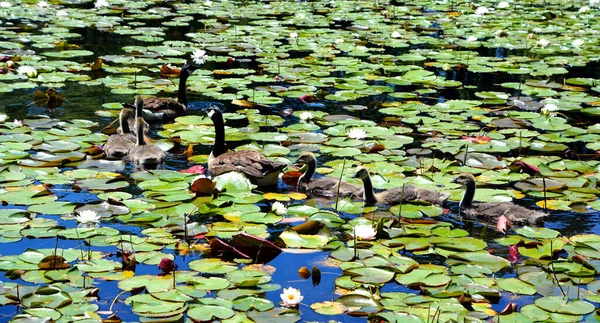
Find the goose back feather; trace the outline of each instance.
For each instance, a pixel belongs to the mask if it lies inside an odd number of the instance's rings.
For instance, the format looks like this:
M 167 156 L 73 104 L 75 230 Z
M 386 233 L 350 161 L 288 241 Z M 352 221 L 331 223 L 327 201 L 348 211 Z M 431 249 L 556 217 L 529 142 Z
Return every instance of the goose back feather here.
M 465 193 L 459 205 L 459 211 L 462 216 L 469 219 L 477 219 L 491 223 L 496 223 L 500 217 L 504 215 L 507 218 L 514 224 L 526 225 L 531 224 L 542 224 L 547 214 L 520 206 L 510 202 L 492 202 L 472 204 L 476 188 L 476 181 L 472 174 L 464 173 L 457 177 L 454 182 L 461 184 L 466 188 Z
M 121 133 L 111 135 L 108 139 L 104 146 L 104 150 L 108 158 L 120 159 L 126 156 L 128 152 L 131 147 L 135 146 L 136 142 L 136 137 L 130 130 L 127 120 L 133 113 L 129 108 L 123 108 L 120 113 L 119 118 Z
M 378 204 L 394 205 L 411 201 L 423 201 L 431 204 L 442 205 L 446 202 L 450 195 L 449 193 L 419 188 L 412 185 L 405 185 L 404 188 L 401 187 L 374 193 L 369 171 L 364 167 L 358 166 L 354 177 L 359 178 L 363 181 L 363 199 L 370 204 Z
M 208 107 L 207 113 L 214 123 L 215 131 L 215 143 L 209 157 L 208 166 L 209 172 L 214 176 L 233 171 L 241 172 L 247 176 L 251 182 L 259 186 L 266 186 L 275 185 L 278 181 L 279 175 L 286 165 L 282 163 L 271 161 L 259 152 L 251 150 L 243 150 L 232 152 L 226 152 L 225 147 L 225 134 L 223 117 L 219 107 Z
M 187 88 L 186 84 L 189 77 L 198 67 L 191 64 L 186 64 L 180 69 L 180 74 L 178 88 L 178 94 L 177 99 L 170 98 L 150 97 L 144 98 L 143 103 L 143 118 L 148 121 L 152 121 L 159 122 L 172 120 L 178 117 L 186 114 L 188 102 L 186 92 L 187 92 Z
M 301 154 L 296 162 L 299 165 L 304 165 L 306 169 L 302 176 L 299 177 L 297 186 L 299 190 L 307 193 L 311 195 L 329 197 L 337 196 L 339 186 L 339 197 L 357 197 L 363 195 L 363 191 L 361 186 L 353 185 L 344 181 L 340 182 L 334 178 L 328 177 L 323 177 L 316 179 L 312 179 L 316 169 L 316 160 L 315 155 L 309 152 L 306 152 Z
M 147 169 L 151 169 L 156 168 L 163 163 L 165 159 L 165 155 L 163 151 L 159 148 L 155 146 L 151 145 L 147 145 L 144 138 L 143 130 L 143 119 L 138 117 L 136 122 L 137 134 L 136 133 L 137 144 L 129 149 L 129 156 L 131 160 L 134 165 L 140 168 Z

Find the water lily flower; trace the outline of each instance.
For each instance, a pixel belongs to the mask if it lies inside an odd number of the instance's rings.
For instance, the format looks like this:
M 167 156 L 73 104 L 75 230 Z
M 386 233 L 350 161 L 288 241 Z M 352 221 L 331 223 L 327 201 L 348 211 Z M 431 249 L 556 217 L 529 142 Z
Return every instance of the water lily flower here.
M 211 7 L 213 2 L 210 0 L 206 0 L 204 3 L 205 6 L 210 7 Z
M 558 109 L 558 107 L 554 104 L 546 104 L 540 111 L 542 115 L 546 115 L 552 117 L 556 116 Z
M 12 123 L 14 127 L 19 127 L 23 126 L 23 122 L 20 120 L 14 119 Z
M 162 273 L 158 275 L 163 276 L 167 274 L 168 274 L 177 269 L 177 267 L 173 260 L 166 257 L 162 259 L 158 265 L 158 267 L 162 272 Z
M 400 32 L 396 31 L 394 31 L 391 36 L 393 38 L 399 38 L 403 35 Z
M 283 292 L 280 296 L 283 302 L 284 306 L 289 307 L 297 307 L 299 303 L 303 300 L 303 296 L 301 294 L 299 289 L 294 289 L 296 288 L 288 287 L 290 288 L 285 289 L 284 287 Z
M 511 221 L 504 215 L 501 215 L 497 222 L 497 226 L 496 227 L 499 232 L 506 234 L 512 225 Z
M 8 8 L 12 6 L 10 2 L 5 1 L 1 1 L 0 4 L 0 8 Z
M 204 64 L 206 60 L 208 57 L 205 50 L 196 49 L 192 54 L 191 57 L 194 63 L 200 65 Z
M 42 8 L 46 8 L 50 5 L 45 1 L 39 1 L 37 4 L 38 7 Z
M 273 203 L 271 208 L 272 212 L 279 216 L 282 216 L 286 214 L 287 213 L 287 209 L 284 204 L 278 201 L 277 201 Z
M 589 3 L 590 6 L 595 6 L 599 4 L 600 4 L 600 0 L 590 0 Z
M 347 136 L 352 139 L 356 139 L 360 140 L 366 138 L 367 136 L 367 134 L 365 130 L 358 128 L 352 128 L 348 130 L 347 129 L 346 134 Z
M 478 40 L 478 38 L 474 36 L 470 36 L 467 38 L 467 42 L 474 42 Z
M 336 38 L 334 42 L 337 44 L 343 43 L 344 41 L 344 39 L 340 38 L 337 39 Z
M 584 44 L 585 42 L 584 40 L 580 39 L 576 39 L 572 42 L 572 46 L 576 48 L 578 48 Z
M 83 210 L 76 216 L 76 220 L 79 222 L 83 224 L 94 224 L 99 222 L 100 221 L 100 217 L 95 211 L 91 210 Z
M 97 0 L 94 5 L 95 8 L 101 8 L 110 6 L 110 3 L 105 0 Z
M 489 13 L 489 9 L 487 7 L 481 6 L 475 10 L 475 15 L 487 15 L 485 14 Z
M 30 66 L 21 66 L 17 69 L 17 73 L 20 75 L 25 75 L 30 78 L 36 77 L 37 75 L 37 70 L 34 68 Z
M 0 114 L 0 122 L 4 122 L 8 117 L 8 116 L 4 114 Z
M 505 1 L 500 1 L 502 2 L 498 3 L 497 8 L 500 9 L 504 9 L 509 7 L 510 6 L 509 2 Z
M 307 111 L 304 111 L 300 113 L 299 117 L 301 121 L 305 122 L 314 118 L 314 116 L 311 112 Z
M 353 232 L 353 236 L 362 240 L 368 241 L 370 240 L 374 240 L 376 235 L 376 232 L 374 228 L 370 225 L 366 224 L 367 225 L 358 225 L 354 227 Z
M 543 38 L 541 39 L 537 42 L 537 46 L 538 46 L 542 48 L 544 48 L 549 45 L 550 42 L 547 39 Z
M 580 13 L 585 13 L 589 11 L 590 11 L 590 7 L 588 6 L 583 6 L 577 11 Z
M 68 13 L 64 10 L 60 10 L 56 12 L 56 16 L 59 17 L 64 17 L 68 16 Z
M 296 32 L 291 32 L 289 35 L 290 38 L 294 39 L 298 38 L 298 33 Z

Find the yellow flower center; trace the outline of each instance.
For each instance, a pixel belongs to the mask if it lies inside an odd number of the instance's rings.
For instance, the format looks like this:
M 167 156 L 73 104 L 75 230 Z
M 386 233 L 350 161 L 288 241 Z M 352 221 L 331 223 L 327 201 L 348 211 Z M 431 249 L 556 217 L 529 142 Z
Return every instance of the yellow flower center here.
M 289 300 L 294 300 L 295 299 L 295 295 L 293 294 L 288 294 L 287 297 Z

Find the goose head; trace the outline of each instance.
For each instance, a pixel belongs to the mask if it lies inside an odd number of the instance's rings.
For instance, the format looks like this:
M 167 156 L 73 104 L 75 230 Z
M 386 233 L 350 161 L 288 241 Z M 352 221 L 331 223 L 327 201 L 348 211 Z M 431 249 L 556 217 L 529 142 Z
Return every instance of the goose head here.
M 206 112 L 207 116 L 213 120 L 213 121 L 220 116 L 222 119 L 222 113 L 220 109 L 218 107 L 214 106 L 209 106 L 206 110 Z
M 305 165 L 312 165 L 316 164 L 316 158 L 313 153 L 309 152 L 303 152 L 298 158 L 294 164 L 298 167 L 301 167 Z
M 356 169 L 355 173 L 352 178 L 358 178 L 362 180 L 364 180 L 370 177 L 369 172 L 367 168 L 363 166 L 358 166 Z
M 199 67 L 195 65 L 186 63 L 182 68 L 180 72 L 180 77 L 184 78 L 188 78 L 195 70 L 199 69 Z
M 462 184 L 460 185 L 466 186 L 475 182 L 475 179 L 473 175 L 469 173 L 463 173 L 454 179 L 452 182 L 455 183 Z

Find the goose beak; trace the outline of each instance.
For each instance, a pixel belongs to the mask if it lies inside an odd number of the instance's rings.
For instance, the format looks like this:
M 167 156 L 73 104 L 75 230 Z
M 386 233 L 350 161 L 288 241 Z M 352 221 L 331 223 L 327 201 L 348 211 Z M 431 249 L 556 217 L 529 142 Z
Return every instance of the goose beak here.
M 456 178 L 455 178 L 450 182 L 454 183 L 458 183 L 458 177 Z

